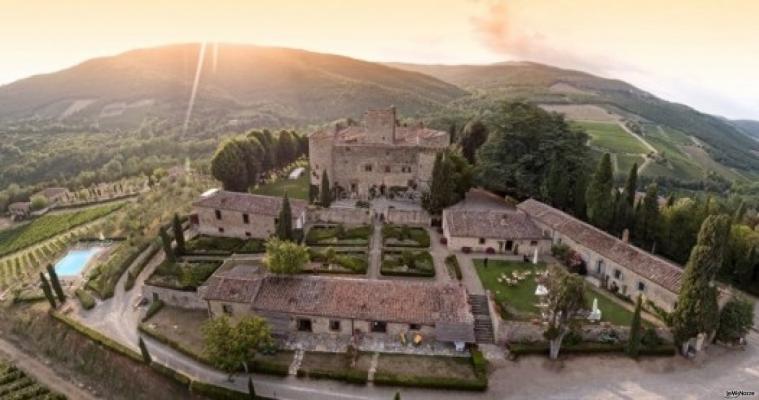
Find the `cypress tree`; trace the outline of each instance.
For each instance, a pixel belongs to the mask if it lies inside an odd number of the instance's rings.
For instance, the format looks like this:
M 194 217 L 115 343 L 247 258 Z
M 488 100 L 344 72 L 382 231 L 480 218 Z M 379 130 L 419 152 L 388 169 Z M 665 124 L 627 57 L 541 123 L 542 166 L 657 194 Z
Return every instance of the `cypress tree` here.
M 292 213 L 287 193 L 285 193 L 283 199 L 276 226 L 276 234 L 279 239 L 284 240 L 293 240 L 292 219 Z
M 257 398 L 253 382 L 251 377 L 249 377 L 248 384 L 248 390 L 249 398 L 250 400 L 254 400 Z
M 332 199 L 329 178 L 325 169 L 322 175 L 320 191 L 320 205 L 324 208 L 330 207 Z
M 50 281 L 52 288 L 57 296 L 58 299 L 61 304 L 65 302 L 66 298 L 58 277 L 56 272 L 52 264 L 48 264 L 47 267 L 48 274 L 50 278 Z
M 152 361 L 152 357 L 151 357 L 142 337 L 140 337 L 139 340 L 139 346 L 143 359 L 145 363 L 146 364 L 150 365 Z
M 717 287 L 715 281 L 718 272 L 722 262 L 730 227 L 730 216 L 708 216 L 701 227 L 698 237 L 697 243 L 692 250 L 682 278 L 682 283 L 676 307 L 671 316 L 672 331 L 676 342 L 680 345 L 701 333 L 709 335 L 714 332 L 718 323 Z
M 636 306 L 630 325 L 630 333 L 626 351 L 628 355 L 634 358 L 638 357 L 640 350 L 642 336 L 641 331 L 641 319 L 642 299 L 642 295 L 639 294 L 637 299 Z
M 429 195 L 429 202 L 427 210 L 431 214 L 440 214 L 444 208 L 448 206 L 453 198 L 455 189 L 454 168 L 450 160 L 446 157 L 445 152 L 439 152 L 436 156 L 433 166 Z
M 634 207 L 635 198 L 635 194 L 637 189 L 637 163 L 634 163 L 631 168 L 626 180 L 623 193 L 625 202 L 630 208 Z
M 185 253 L 185 242 L 184 235 L 181 222 L 178 215 L 175 212 L 173 220 L 173 230 L 176 243 L 176 254 L 180 255 Z
M 49 302 L 52 309 L 58 308 L 51 289 L 50 285 L 43 272 L 40 272 L 41 287 L 43 291 L 45 296 Z
M 613 215 L 612 193 L 613 185 L 613 175 L 610 156 L 607 152 L 599 162 L 586 191 L 587 215 L 589 222 L 603 230 L 607 230 L 610 226 Z
M 655 243 L 657 238 L 660 234 L 659 230 L 661 223 L 658 202 L 658 188 L 656 184 L 652 184 L 647 187 L 646 194 L 643 200 L 637 217 L 636 228 L 638 238 L 642 245 L 649 246 Z
M 168 235 L 165 229 L 161 226 L 159 233 L 161 240 L 163 249 L 167 260 L 174 262 L 176 259 L 175 255 L 172 249 L 171 240 Z

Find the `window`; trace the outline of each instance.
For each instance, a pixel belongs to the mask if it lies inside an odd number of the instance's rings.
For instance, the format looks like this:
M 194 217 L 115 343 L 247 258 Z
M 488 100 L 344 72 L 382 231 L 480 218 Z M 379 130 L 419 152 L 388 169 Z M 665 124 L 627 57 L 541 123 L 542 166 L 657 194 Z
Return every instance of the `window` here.
M 225 314 L 230 315 L 234 314 L 233 313 L 233 309 L 231 305 L 227 304 L 223 304 L 222 306 L 222 310 Z
M 224 233 L 224 231 L 225 231 L 223 227 L 218 227 L 218 232 L 220 233 Z
M 250 237 L 252 236 L 251 233 L 246 231 L 245 234 L 246 237 Z
M 536 246 L 538 245 L 538 241 L 533 240 L 533 241 L 530 242 L 531 247 L 532 246 Z
M 297 327 L 298 331 L 305 332 L 311 332 L 312 330 L 312 321 L 309 319 L 298 319 L 297 322 Z
M 371 332 L 378 333 L 385 333 L 387 330 L 387 323 L 383 321 L 373 321 L 371 324 Z
M 481 244 L 485 244 L 486 240 L 485 238 L 479 238 L 478 243 Z
M 505 245 L 505 250 L 509 251 L 513 250 L 514 246 L 514 242 L 510 240 L 508 240 Z
M 364 167 L 365 171 L 367 172 L 371 172 L 372 170 L 372 165 L 370 164 L 366 164 Z
M 247 214 L 242 214 L 243 223 L 245 224 L 249 224 L 250 223 L 249 219 L 249 215 Z
M 621 279 L 622 275 L 622 273 L 619 269 L 615 269 L 614 274 L 615 279 Z
M 340 331 L 341 327 L 341 324 L 339 320 L 330 320 L 330 330 L 333 331 Z
M 217 220 L 221 220 L 222 219 L 222 215 L 220 210 L 215 210 L 215 216 Z
M 409 330 L 419 330 L 421 329 L 421 325 L 419 324 L 409 324 Z
M 639 281 L 638 284 L 638 290 L 641 291 L 645 291 L 645 283 L 641 281 Z
M 390 173 L 391 171 L 391 167 L 389 166 L 385 166 L 385 171 L 386 173 Z

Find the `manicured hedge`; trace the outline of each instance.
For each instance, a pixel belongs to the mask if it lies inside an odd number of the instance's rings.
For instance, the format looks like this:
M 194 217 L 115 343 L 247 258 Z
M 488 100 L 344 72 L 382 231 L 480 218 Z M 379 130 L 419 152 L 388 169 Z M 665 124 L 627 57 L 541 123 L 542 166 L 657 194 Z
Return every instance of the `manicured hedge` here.
M 374 384 L 380 385 L 417 387 L 452 390 L 481 391 L 485 391 L 488 385 L 487 378 L 479 376 L 475 379 L 466 379 L 446 377 L 434 377 L 406 376 L 387 372 L 377 371 L 374 377 Z
M 367 371 L 356 370 L 354 369 L 346 368 L 341 370 L 317 369 L 312 369 L 308 370 L 300 369 L 298 371 L 298 377 L 306 377 L 314 379 L 328 379 L 344 381 L 349 383 L 362 384 L 367 384 Z
M 116 285 L 119 279 L 134 261 L 153 243 L 149 241 L 145 243 L 137 246 L 125 242 L 120 244 L 118 249 L 112 254 L 106 263 L 100 265 L 89 275 L 87 287 L 93 291 L 96 295 L 102 299 L 106 299 L 111 298 L 114 294 Z
M 80 303 L 85 310 L 89 310 L 95 307 L 96 301 L 94 297 L 85 289 L 80 288 L 75 291 L 75 294 Z
M 445 263 L 448 268 L 453 271 L 455 276 L 457 280 L 462 280 L 463 277 L 459 262 L 455 254 L 451 254 L 445 258 Z
M 610 353 L 624 353 L 626 349 L 626 343 L 622 342 L 616 343 L 605 343 L 584 342 L 574 345 L 562 345 L 559 352 L 561 354 L 587 354 Z M 549 355 L 550 344 L 544 342 L 537 342 L 533 343 L 509 343 L 509 352 L 515 356 L 524 355 Z M 656 346 L 641 346 L 639 355 L 660 356 L 672 356 L 676 354 L 676 348 L 671 344 L 663 344 Z
M 144 257 L 132 268 L 128 270 L 127 273 L 128 275 L 124 285 L 125 290 L 128 291 L 132 289 L 137 278 L 147 265 L 155 256 L 162 247 L 156 243 L 152 243 Z
M 111 350 L 115 352 L 126 356 L 131 359 L 140 363 L 144 362 L 142 355 L 138 352 L 127 347 L 95 330 L 90 328 L 71 318 L 57 311 L 50 311 L 51 316 L 69 326 L 81 334 Z

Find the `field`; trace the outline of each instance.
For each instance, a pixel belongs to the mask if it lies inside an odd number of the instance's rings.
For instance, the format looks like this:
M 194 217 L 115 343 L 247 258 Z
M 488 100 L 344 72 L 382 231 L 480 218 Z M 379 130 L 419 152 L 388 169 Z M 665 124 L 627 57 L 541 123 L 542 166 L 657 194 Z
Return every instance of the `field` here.
M 86 208 L 80 211 L 72 211 L 49 214 L 45 215 L 34 220 L 28 224 L 4 231 L 0 231 L 0 256 L 6 255 L 30 246 L 53 237 L 81 225 L 107 215 L 122 207 L 124 203 L 115 203 L 102 206 Z
M 286 192 L 290 198 L 309 200 L 309 188 L 310 182 L 308 169 L 307 168 L 297 180 L 291 180 L 287 178 L 280 178 L 274 181 L 257 187 L 250 192 L 256 194 L 282 197 Z
M 574 125 L 584 129 L 588 133 L 591 138 L 590 145 L 604 149 L 614 153 L 623 154 L 647 154 L 650 150 L 643 145 L 639 140 L 616 124 L 612 123 L 594 122 L 573 122 Z
M 39 383 L 33 378 L 14 366 L 6 363 L 0 360 L 0 399 L 7 400 L 39 399 L 40 400 L 64 400 L 67 398 L 60 394 L 52 392 L 47 388 Z
M 494 293 L 497 303 L 506 306 L 506 318 L 529 319 L 536 317 L 539 313 L 537 306 L 538 300 L 535 291 L 537 285 L 534 279 L 535 273 L 541 273 L 545 270 L 545 266 L 540 264 L 536 266 L 528 263 L 514 262 L 495 260 L 490 260 L 486 268 L 481 260 L 473 260 L 479 277 L 486 289 Z M 626 309 L 608 299 L 602 294 L 597 292 L 586 284 L 586 294 L 587 307 L 591 309 L 593 298 L 597 299 L 599 308 L 602 312 L 602 320 L 617 325 L 625 326 L 629 324 L 632 318 L 632 313 Z M 496 280 L 503 274 L 510 278 L 513 272 L 524 272 L 527 271 L 533 272 L 525 280 L 513 286 L 508 286 L 500 283 Z

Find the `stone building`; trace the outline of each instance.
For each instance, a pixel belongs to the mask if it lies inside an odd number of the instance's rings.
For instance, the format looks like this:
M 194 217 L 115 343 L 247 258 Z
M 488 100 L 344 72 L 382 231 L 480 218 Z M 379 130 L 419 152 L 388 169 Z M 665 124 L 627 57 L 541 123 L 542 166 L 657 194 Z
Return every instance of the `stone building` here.
M 46 188 L 32 195 L 31 198 L 37 197 L 41 197 L 46 200 L 48 205 L 62 203 L 68 200 L 70 196 L 70 192 L 66 188 L 58 187 L 49 187 L 51 188 Z
M 321 184 L 322 174 L 326 171 L 332 186 L 339 195 L 356 198 L 366 198 L 373 194 L 377 195 L 400 191 L 410 190 L 421 191 L 426 189 L 429 183 L 436 154 L 447 147 L 450 142 L 449 133 L 426 128 L 421 124 L 403 125 L 397 120 L 395 107 L 387 109 L 368 110 L 360 124 L 339 125 L 312 133 L 309 137 L 310 183 L 317 186 Z
M 586 263 L 589 275 L 597 279 L 601 286 L 613 290 L 633 300 L 640 294 L 660 308 L 668 312 L 674 310 L 680 288 L 683 271 L 681 267 L 667 260 L 651 254 L 559 210 L 535 200 L 531 199 L 517 205 L 518 209 L 529 215 L 545 236 L 550 237 L 553 244 L 565 244 L 578 253 Z
M 191 223 L 200 234 L 214 236 L 234 237 L 243 239 L 250 238 L 266 239 L 275 233 L 277 220 L 282 206 L 282 198 L 276 197 L 224 191 L 215 189 L 205 193 L 198 200 L 193 203 L 193 211 L 190 217 Z M 297 199 L 289 199 L 292 212 L 292 225 L 294 229 L 302 229 L 306 221 L 306 214 L 307 202 Z
M 465 199 L 458 203 L 443 210 L 442 219 L 443 234 L 450 249 L 466 251 L 519 254 L 532 257 L 537 249 L 539 255 L 550 251 L 551 242 L 532 221 L 527 214 L 506 203 L 503 198 L 483 190 L 473 188 L 465 195 Z
M 254 314 L 264 317 L 270 324 L 275 335 L 286 336 L 290 333 L 303 332 L 349 337 L 355 334 L 397 337 L 408 332 L 421 334 L 425 339 L 463 344 L 474 342 L 474 318 L 470 310 L 466 291 L 462 286 L 449 284 L 434 284 L 405 281 L 391 281 L 319 276 L 281 276 L 269 274 L 259 265 L 238 263 L 227 268 L 223 266 L 207 281 L 202 296 L 207 303 L 210 316 L 227 315 L 233 318 Z

